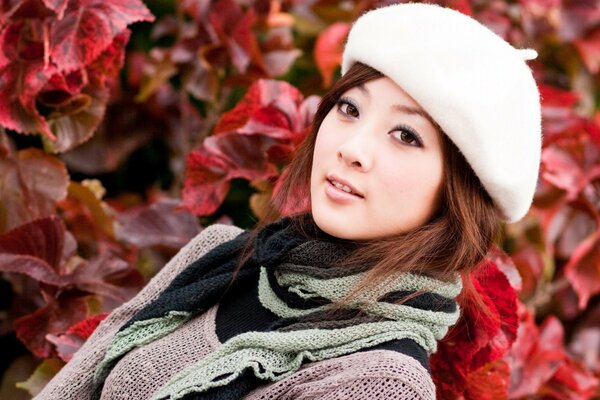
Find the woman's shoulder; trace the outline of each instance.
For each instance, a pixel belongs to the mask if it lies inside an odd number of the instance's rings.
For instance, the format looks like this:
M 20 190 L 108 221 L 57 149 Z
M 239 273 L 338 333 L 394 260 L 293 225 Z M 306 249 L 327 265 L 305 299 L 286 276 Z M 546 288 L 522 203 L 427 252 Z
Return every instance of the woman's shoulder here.
M 435 399 L 435 386 L 428 371 L 421 363 L 411 356 L 392 350 L 382 350 L 378 349 L 359 352 L 322 361 L 310 363 L 294 374 L 282 380 L 253 391 L 246 399 L 281 398 L 298 400 L 319 398 L 321 400 L 345 399 L 364 400 L 387 400 L 404 399 L 427 400 Z
M 236 226 L 221 224 L 214 224 L 205 228 L 180 249 L 174 257 L 167 263 L 161 269 L 146 285 L 130 302 L 146 305 L 157 297 L 171 282 L 175 277 L 189 265 L 217 246 L 223 243 L 233 239 L 245 230 Z
M 182 247 L 177 256 L 181 257 L 183 264 L 188 264 L 194 261 L 220 244 L 233 239 L 245 230 L 233 225 L 219 224 L 213 224 L 205 228 L 188 242 L 184 247 Z
M 244 231 L 244 230 L 234 225 L 221 224 L 213 224 L 206 227 L 192 239 L 188 243 L 184 248 L 193 247 L 191 248 L 201 247 L 204 251 L 234 238 Z

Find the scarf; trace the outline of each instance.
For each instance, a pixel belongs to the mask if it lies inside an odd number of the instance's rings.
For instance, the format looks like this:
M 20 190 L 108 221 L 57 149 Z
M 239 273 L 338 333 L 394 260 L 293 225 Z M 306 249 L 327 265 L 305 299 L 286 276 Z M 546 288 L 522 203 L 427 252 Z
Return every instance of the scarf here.
M 235 276 L 236 283 L 257 282 L 260 303 L 280 318 L 266 331 L 241 333 L 229 339 L 216 350 L 171 378 L 169 382 L 155 393 L 152 399 L 197 399 L 220 398 L 216 393 L 235 393 L 239 398 L 259 384 L 277 381 L 297 372 L 304 362 L 324 360 L 348 354 L 394 340 L 412 339 L 430 354 L 436 350 L 437 342 L 458 319 L 459 309 L 454 299 L 461 290 L 460 277 L 451 283 L 439 281 L 426 276 L 406 273 L 386 285 L 384 289 L 362 293 L 350 302 L 344 309 L 334 313 L 329 312 L 331 304 L 341 299 L 364 276 L 369 266 L 355 265 L 336 266 L 353 248 L 351 242 L 339 240 L 320 231 L 308 238 L 297 231 L 286 217 L 258 231 L 255 239 L 253 254 Z M 99 399 L 104 381 L 118 360 L 133 349 L 161 338 L 217 303 L 233 279 L 233 274 L 250 233 L 246 231 L 230 241 L 219 245 L 185 268 L 156 299 L 138 312 L 116 333 L 95 373 L 93 399 Z M 409 299 L 401 304 L 393 303 L 410 295 Z

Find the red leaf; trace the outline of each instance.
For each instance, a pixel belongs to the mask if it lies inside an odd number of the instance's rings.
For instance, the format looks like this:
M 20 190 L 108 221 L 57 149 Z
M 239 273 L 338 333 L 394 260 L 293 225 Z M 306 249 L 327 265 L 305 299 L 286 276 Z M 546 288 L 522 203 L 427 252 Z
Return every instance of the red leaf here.
M 517 339 L 510 350 L 504 358 L 510 366 L 511 374 L 509 393 L 511 398 L 537 394 L 542 385 L 550 379 L 559 368 L 565 357 L 565 352 L 563 346 L 563 329 L 558 319 L 552 316 L 547 318 L 539 329 L 536 325 L 531 314 L 525 307 L 521 306 L 519 311 L 520 319 L 519 330 Z
M 590 119 L 586 126 L 586 131 L 590 136 L 592 140 L 600 150 L 600 111 L 596 111 L 594 118 Z
M 331 25 L 319 34 L 316 41 L 314 49 L 314 56 L 316 64 L 323 80 L 323 86 L 326 88 L 330 87 L 333 81 L 333 75 L 335 70 L 341 63 L 342 59 L 343 45 L 350 28 L 350 24 L 339 22 Z
M 59 218 L 53 216 L 33 221 L 14 229 L 0 236 L 0 270 L 5 272 L 22 273 L 39 282 L 62 287 L 65 283 L 61 276 L 59 267 L 63 254 L 65 228 Z
M 550 381 L 539 391 L 544 394 L 544 398 L 551 398 L 559 400 L 582 400 L 586 399 L 597 398 L 597 392 L 599 385 L 599 380 L 590 371 L 586 369 L 580 364 L 567 357 L 558 369 Z
M 65 272 L 65 266 L 61 265 L 64 243 L 64 227 L 60 219 L 54 217 L 35 221 L 5 234 L 0 237 L 0 270 L 23 273 L 40 282 L 63 287 L 74 287 L 80 290 L 100 295 L 111 301 L 123 302 L 133 295 L 143 285 L 143 280 L 139 272 L 124 261 L 110 256 L 96 258 L 91 261 L 81 260 L 72 273 Z
M 200 231 L 200 227 L 195 216 L 185 210 L 178 209 L 180 201 L 176 199 L 164 198 L 154 203 L 123 212 L 118 216 L 117 236 L 120 240 L 141 247 L 160 245 L 179 249 Z
M 443 6 L 452 8 L 464 14 L 469 16 L 473 16 L 473 11 L 470 3 L 469 0 L 445 0 L 441 2 L 440 2 Z
M 596 307 L 593 312 L 589 313 L 587 318 L 590 326 L 586 326 L 582 329 L 578 329 L 570 343 L 568 349 L 575 359 L 581 361 L 584 367 L 597 373 L 600 373 L 600 328 L 596 326 L 600 308 Z
M 276 77 L 287 73 L 294 62 L 302 53 L 302 51 L 294 47 L 294 41 L 290 26 L 286 26 L 273 27 L 268 31 L 266 39 L 260 43 L 264 63 L 264 67 L 269 77 Z M 285 20 L 290 19 L 290 25 L 293 20 L 290 14 L 281 13 L 274 14 L 274 18 L 269 17 L 269 21 L 273 20 L 281 23 L 285 25 Z
M 272 139 L 261 135 L 252 135 L 224 134 L 207 138 L 200 149 L 194 151 L 188 156 L 187 175 L 183 191 L 183 205 L 195 214 L 204 215 L 214 212 L 223 201 L 229 187 L 230 179 L 241 178 L 249 180 L 264 179 L 277 175 L 277 169 L 267 158 L 268 151 L 275 143 Z
M 30 256 L 0 253 L 0 271 L 24 274 L 39 282 L 55 286 L 63 286 L 65 283 L 57 273 L 44 261 L 38 258 Z
M 205 140 L 203 145 L 212 156 L 219 157 L 227 162 L 229 166 L 229 179 L 238 178 L 243 178 L 248 180 L 265 179 L 273 176 L 277 174 L 277 170 L 273 164 L 269 162 L 267 155 L 270 148 L 277 143 L 269 137 L 258 135 L 249 136 L 247 135 L 229 134 L 209 137 Z
M 582 202 L 574 202 L 566 204 L 560 203 L 556 206 L 541 213 L 542 219 L 542 227 L 545 234 L 545 243 L 557 259 L 568 260 L 576 248 L 588 237 L 592 235 L 598 230 L 597 213 L 593 208 Z
M 190 11 L 198 11 L 203 12 L 200 14 L 196 13 L 192 14 L 201 21 L 205 21 L 208 11 L 208 17 L 220 36 L 226 39 L 226 34 L 225 29 L 231 32 L 243 17 L 243 12 L 238 2 L 231 0 L 220 0 L 215 2 L 210 9 L 206 8 L 200 9 L 201 7 L 191 6 L 188 1 L 187 9 Z
M 56 335 L 50 333 L 46 335 L 46 340 L 54 346 L 54 350 L 60 359 L 66 362 L 70 360 L 76 351 L 83 345 L 85 341 L 77 336 L 72 334 L 63 333 Z
M 57 19 L 37 16 L 15 21 L 2 31 L 0 41 L 3 55 L 0 59 L 0 81 L 8 83 L 0 87 L 0 125 L 22 133 L 42 133 L 48 139 L 46 144 L 52 151 L 64 151 L 86 140 L 90 137 L 102 118 L 108 97 L 106 80 L 114 78 L 123 64 L 124 48 L 129 36 L 126 27 L 128 23 L 152 18 L 145 6 L 138 0 L 119 1 L 73 0 L 69 4 L 63 19 Z M 64 11 L 65 3 L 54 2 L 48 5 L 60 14 Z M 36 107 L 36 102 L 48 107 L 45 117 L 41 115 Z
M 496 265 L 488 260 L 484 262 L 472 273 L 471 278 L 474 287 L 489 310 L 489 314 L 481 312 L 481 305 L 463 291 L 459 299 L 463 306 L 461 318 L 440 343 L 437 352 L 430 358 L 434 380 L 440 396 L 463 395 L 466 388 L 466 380 L 468 375 L 481 367 L 502 357 L 510 347 L 516 337 L 517 322 L 517 301 L 516 294 L 505 275 L 500 271 Z
M 475 286 L 485 302 L 498 320 L 494 320 L 491 316 L 482 315 L 478 309 L 471 309 L 467 305 L 468 312 L 472 313 L 470 320 L 474 325 L 468 331 L 472 333 L 470 343 L 476 345 L 471 348 L 471 357 L 462 358 L 469 361 L 467 370 L 473 370 L 503 356 L 510 347 L 516 338 L 518 322 L 517 311 L 517 299 L 516 294 L 506 276 L 500 271 L 495 263 L 486 262 L 473 274 Z M 462 356 L 466 356 L 467 350 Z
M 85 74 L 78 70 L 79 75 L 83 74 L 86 78 L 84 82 L 78 82 L 78 86 L 74 88 L 70 85 L 62 91 L 64 99 L 61 104 L 49 104 L 49 94 L 56 98 L 57 88 L 49 87 L 53 80 L 45 87 L 43 91 L 37 99 L 51 108 L 49 119 L 51 126 L 57 137 L 56 141 L 46 141 L 46 148 L 54 152 L 63 152 L 71 149 L 88 140 L 94 133 L 104 115 L 108 98 L 108 85 L 117 75 L 123 64 L 124 58 L 124 49 L 130 35 L 130 31 L 126 30 L 116 36 L 114 41 L 102 54 L 85 69 Z M 70 73 L 64 77 L 56 73 L 52 78 L 59 77 L 65 80 L 77 73 Z
M 45 120 L 38 111 L 35 104 L 35 98 L 46 83 L 55 72 L 55 68 L 51 66 L 44 67 L 42 54 L 38 54 L 43 47 L 42 43 L 30 41 L 27 37 L 27 31 L 35 29 L 20 21 L 11 24 L 0 33 L 0 46 L 7 61 L 0 66 L 0 92 L 0 125 L 12 130 L 22 133 L 42 133 L 52 140 L 54 136 Z
M 46 106 L 55 108 L 62 107 L 70 102 L 72 97 L 78 95 L 88 82 L 87 75 L 83 73 L 83 70 L 76 70 L 70 73 L 55 73 L 46 84 L 38 96 L 36 100 Z
M 76 109 L 66 111 L 65 115 L 63 115 L 55 119 L 51 120 L 51 126 L 56 135 L 56 140 L 52 141 L 46 140 L 44 142 L 45 146 L 48 150 L 56 153 L 61 152 L 65 152 L 85 142 L 91 138 L 104 116 L 109 96 L 108 90 L 104 88 L 94 90 L 89 88 L 80 96 L 85 98 L 86 102 Z
M 61 160 L 49 155 L 38 149 L 32 148 L 20 151 L 16 154 L 0 158 L 0 198 L 2 198 L 2 205 L 0 209 L 0 231 L 11 229 L 38 218 L 44 217 L 54 214 L 56 209 L 56 202 L 66 197 L 69 178 L 65 167 Z
M 561 8 L 560 12 L 561 22 L 559 36 L 563 42 L 571 42 L 585 34 L 590 28 L 597 27 L 600 20 L 600 9 L 596 2 L 581 1 L 565 2 L 561 1 Z
M 36 220 L 14 229 L 4 234 L 0 235 L 0 253 L 6 254 L 27 255 L 35 257 L 45 261 L 52 269 L 57 270 L 63 254 L 64 238 L 65 228 L 60 218 L 54 216 Z
M 278 139 L 291 140 L 296 144 L 304 138 L 305 130 L 311 122 L 307 115 L 312 109 L 314 98 L 309 98 L 305 101 L 303 96 L 295 87 L 284 81 L 266 80 L 259 80 L 250 86 L 243 99 L 231 110 L 223 115 L 218 122 L 214 130 L 214 135 L 220 135 L 234 132 L 239 134 L 250 135 L 260 134 Z M 309 101 L 309 105 L 304 104 Z
M 523 285 L 521 290 L 522 298 L 528 298 L 534 294 L 543 271 L 544 263 L 541 252 L 532 246 L 530 246 L 519 250 L 519 251 L 512 255 L 512 259 L 518 270 L 519 275 L 521 276 Z
M 109 315 L 105 312 L 97 315 L 88 317 L 85 319 L 76 323 L 68 328 L 66 332 L 57 335 L 51 334 L 46 335 L 46 339 L 56 347 L 56 351 L 58 355 L 63 361 L 68 362 L 76 351 L 82 346 L 85 341 L 93 332 L 99 324 L 101 322 Z
M 45 6 L 50 9 L 54 11 L 57 15 L 57 19 L 62 19 L 67 6 L 69 2 L 68 0 L 42 0 Z
M 34 19 L 26 19 L 14 18 L 2 29 L 0 38 L 2 46 L 0 51 L 2 55 L 1 61 L 3 66 L 9 63 L 32 63 L 44 61 L 44 47 L 43 35 L 44 27 L 42 21 Z
M 227 179 L 228 173 L 228 167 L 225 161 L 208 153 L 202 147 L 198 150 L 192 151 L 187 158 L 186 173 L 186 177 L 182 193 L 182 204 L 192 212 L 198 215 L 208 215 L 214 212 L 224 200 L 230 185 L 229 179 Z
M 230 0 L 219 0 L 212 7 L 208 18 L 214 30 L 218 36 L 222 44 L 226 46 L 232 63 L 240 73 L 245 73 L 250 63 L 264 69 L 263 61 L 255 35 L 251 29 L 254 24 L 256 18 L 252 8 L 243 14 L 241 9 L 237 2 Z
M 579 95 L 577 92 L 560 89 L 556 87 L 542 84 L 540 84 L 539 88 L 542 105 L 544 108 L 551 109 L 559 109 L 568 110 L 575 106 L 579 99 Z
M 183 72 L 182 77 L 182 81 L 186 91 L 196 98 L 201 100 L 212 101 L 216 98 L 219 87 L 219 80 L 217 70 L 212 68 L 208 62 L 204 62 L 196 58 L 188 70 Z M 156 67 L 157 73 L 154 78 L 147 81 L 157 85 L 162 84 L 177 72 L 170 59 Z M 145 87 L 149 87 L 155 90 L 153 86 L 149 85 Z M 140 99 L 143 92 L 140 91 Z
M 71 283 L 79 289 L 87 292 L 97 294 L 112 302 L 111 304 L 120 304 L 135 295 L 143 285 L 143 279 L 138 270 L 131 266 L 125 261 L 110 255 L 106 255 L 97 257 L 89 261 L 84 261 L 78 265 L 74 272 L 70 275 L 66 277 Z
M 479 21 L 504 39 L 510 42 L 512 41 L 511 35 L 514 34 L 513 24 L 509 15 L 506 9 L 507 7 L 506 3 L 501 2 L 496 4 L 496 7 L 489 7 L 477 12 L 476 18 Z
M 76 267 L 73 273 L 68 272 L 62 262 L 64 247 L 65 231 L 61 220 L 56 217 L 50 217 L 32 222 L 0 236 L 0 270 L 25 274 L 40 282 L 63 287 L 72 286 L 80 290 L 101 295 L 110 299 L 122 302 L 130 297 L 142 286 L 143 281 L 139 272 L 124 261 L 111 256 L 98 257 L 90 261 L 83 260 L 76 266 L 70 264 L 70 268 Z
M 578 295 L 579 297 L 579 308 L 583 310 L 586 306 L 590 297 L 600 292 L 600 230 L 594 234 L 588 237 L 574 250 L 572 255 L 564 270 L 565 275 Z
M 66 10 L 63 18 L 57 21 L 52 25 L 50 34 L 51 40 L 51 57 L 54 63 L 62 70 L 73 70 L 84 67 L 93 61 L 106 49 L 110 46 L 116 36 L 125 30 L 130 23 L 141 21 L 153 21 L 154 18 L 144 4 L 139 0 L 79 0 L 70 2 Z
M 53 301 L 45 307 L 39 309 L 33 313 L 17 319 L 13 324 L 17 336 L 34 355 L 39 358 L 48 358 L 51 354 L 52 346 L 46 339 L 46 333 L 56 334 L 65 331 L 70 326 L 79 321 L 83 320 L 88 315 L 88 298 L 68 295 L 62 296 L 57 301 Z
M 543 129 L 545 137 L 544 144 L 546 146 L 552 143 L 553 136 L 562 134 L 566 132 L 572 132 L 580 130 L 584 126 L 583 119 L 574 112 L 573 108 L 579 100 L 580 96 L 577 92 L 564 90 L 548 85 L 540 84 L 539 88 L 542 105 L 542 113 Z
M 600 72 L 600 29 L 596 29 L 593 33 L 589 34 L 586 38 L 578 39 L 573 42 L 576 47 L 579 51 L 582 57 L 584 62 L 590 73 L 594 75 Z
M 578 196 L 580 191 L 589 183 L 587 175 L 584 172 L 566 149 L 555 145 L 545 148 L 542 154 L 542 171 L 541 175 L 546 181 L 567 192 L 567 200 L 573 200 Z
M 471 373 L 467 377 L 465 395 L 465 399 L 482 400 L 504 400 L 508 398 L 508 389 L 510 369 L 507 363 L 503 360 L 499 359 L 480 368 Z
M 101 322 L 108 316 L 108 312 L 104 312 L 87 318 L 86 319 L 75 324 L 70 327 L 69 328 L 66 333 L 75 335 L 82 339 L 87 339 L 94 331 Z
M 264 64 L 255 35 L 252 31 L 252 26 L 254 25 L 256 18 L 252 9 L 249 9 L 242 19 L 235 24 L 233 30 L 226 41 L 230 56 L 232 62 L 240 73 L 246 72 L 250 62 L 264 70 Z
M 128 28 L 115 36 L 115 37 L 111 44 L 92 62 L 85 68 L 90 78 L 90 82 L 96 87 L 104 88 L 107 84 L 106 80 L 111 80 L 117 78 L 120 71 L 123 66 L 125 58 L 125 48 L 129 40 L 131 32 Z
M 501 272 L 505 275 L 509 282 L 511 286 L 517 293 L 521 292 L 523 283 L 521 275 L 514 262 L 514 259 L 497 246 L 495 244 L 488 253 L 487 258 L 495 264 Z

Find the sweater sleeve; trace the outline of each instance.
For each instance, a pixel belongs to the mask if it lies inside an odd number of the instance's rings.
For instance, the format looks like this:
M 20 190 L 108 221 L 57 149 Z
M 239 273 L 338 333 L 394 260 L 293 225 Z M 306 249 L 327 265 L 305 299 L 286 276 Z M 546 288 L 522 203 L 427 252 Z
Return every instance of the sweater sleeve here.
M 34 399 L 39 400 L 84 400 L 90 398 L 92 390 L 93 377 L 97 364 L 103 359 L 106 349 L 115 333 L 125 323 L 138 311 L 155 299 L 185 267 L 219 244 L 232 239 L 243 231 L 238 227 L 223 225 L 212 225 L 201 232 L 179 251 L 137 295 L 127 302 L 112 311 L 109 315 L 97 328 L 82 347 L 75 353 L 73 357 L 45 387 Z
M 436 393 L 434 384 L 427 370 L 417 361 L 413 358 L 404 354 L 388 350 L 371 350 L 309 364 L 293 375 L 273 384 L 262 387 L 250 393 L 246 399 L 251 400 L 267 399 L 288 400 L 342 400 L 346 399 L 359 400 L 430 400 L 435 399 Z

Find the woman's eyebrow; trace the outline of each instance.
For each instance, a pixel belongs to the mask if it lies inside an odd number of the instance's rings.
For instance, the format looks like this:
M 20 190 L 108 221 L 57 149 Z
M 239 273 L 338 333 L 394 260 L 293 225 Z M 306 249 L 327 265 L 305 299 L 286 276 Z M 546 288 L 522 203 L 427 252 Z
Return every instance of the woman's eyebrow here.
M 370 97 L 370 93 L 366 87 L 365 88 L 364 83 L 361 83 L 356 86 L 356 87 L 367 96 Z
M 401 112 L 405 114 L 414 115 L 418 115 L 426 119 L 430 122 L 433 122 L 433 119 L 429 116 L 430 115 L 421 108 L 417 107 L 412 107 L 407 105 L 399 104 L 395 104 L 390 107 L 394 110 Z
M 434 126 L 434 127 L 439 128 L 439 125 L 435 121 L 426 111 L 419 107 L 413 107 L 405 105 L 399 104 L 395 104 L 390 107 L 394 110 L 401 112 L 405 114 L 414 115 L 418 115 L 424 118 Z M 364 86 L 364 82 L 356 86 L 359 90 L 367 96 L 370 97 L 370 93 L 368 89 Z

